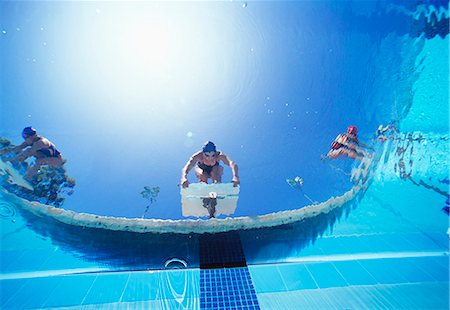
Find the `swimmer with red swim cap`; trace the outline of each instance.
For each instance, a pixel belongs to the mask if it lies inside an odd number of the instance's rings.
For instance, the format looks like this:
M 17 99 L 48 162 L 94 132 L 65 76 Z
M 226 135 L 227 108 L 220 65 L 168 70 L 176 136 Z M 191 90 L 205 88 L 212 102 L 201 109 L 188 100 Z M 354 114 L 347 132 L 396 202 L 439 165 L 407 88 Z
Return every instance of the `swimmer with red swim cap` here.
M 330 159 L 335 159 L 339 157 L 344 156 L 361 161 L 364 157 L 368 156 L 366 152 L 360 148 L 371 149 L 369 147 L 358 140 L 357 136 L 358 132 L 358 128 L 352 125 L 347 128 L 347 133 L 339 134 L 331 144 L 331 149 L 323 159 L 329 158 Z

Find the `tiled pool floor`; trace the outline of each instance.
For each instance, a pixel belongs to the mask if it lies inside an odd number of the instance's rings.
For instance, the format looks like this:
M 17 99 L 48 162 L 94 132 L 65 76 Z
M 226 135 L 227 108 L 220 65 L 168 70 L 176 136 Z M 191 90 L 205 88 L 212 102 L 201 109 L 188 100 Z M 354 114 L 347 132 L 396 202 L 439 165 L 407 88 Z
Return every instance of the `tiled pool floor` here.
M 410 252 L 410 256 L 396 257 L 378 255 L 373 258 L 365 256 L 357 256 L 336 260 L 331 259 L 279 264 L 248 266 L 260 309 L 289 309 L 301 307 L 322 309 L 391 308 L 421 308 L 448 309 L 449 272 L 447 252 L 422 253 Z M 192 309 L 208 308 L 200 304 L 200 269 L 186 269 L 182 270 L 129 272 L 107 272 L 10 279 L 1 281 L 1 309 L 17 309 L 83 306 L 87 308 L 130 308 L 173 309 L 181 308 Z M 239 309 L 256 309 L 251 302 L 240 304 Z M 234 309 L 225 305 L 223 309 Z

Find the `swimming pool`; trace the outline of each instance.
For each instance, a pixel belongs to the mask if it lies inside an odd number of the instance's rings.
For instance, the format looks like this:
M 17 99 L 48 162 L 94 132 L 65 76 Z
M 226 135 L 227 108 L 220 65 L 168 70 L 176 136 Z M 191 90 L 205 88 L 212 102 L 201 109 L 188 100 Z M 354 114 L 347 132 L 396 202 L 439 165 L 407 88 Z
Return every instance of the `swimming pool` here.
M 85 227 L 26 212 L 27 202 L 5 192 L 1 195 L 1 306 L 6 309 L 65 307 L 104 308 L 161 308 L 288 309 L 301 308 L 424 308 L 449 309 L 448 215 L 441 211 L 448 198 L 448 3 L 433 2 L 325 2 L 135 3 L 108 2 L 104 3 L 54 2 L 21 3 L 5 2 L 1 3 L 2 79 L 0 135 L 18 142 L 19 128 L 32 124 L 53 139 L 68 160 L 68 172 L 78 180 L 74 195 L 67 198 L 64 209 L 107 216 L 141 217 L 146 204 L 139 193 L 144 185 L 158 186 L 162 189 L 146 218 L 181 221 L 178 183 L 181 166 L 204 140 L 213 139 L 239 163 L 242 185 L 235 218 L 244 218 L 243 227 L 228 224 L 232 219 L 218 218 L 209 232 L 156 230 L 144 233 L 121 229 Z M 351 182 L 349 174 L 358 172 L 356 164 L 348 160 L 321 163 L 320 155 L 327 151 L 330 141 L 350 123 L 358 125 L 362 140 L 369 142 L 378 125 L 393 121 L 399 130 L 395 140 L 373 143 L 375 149 L 373 165 L 363 183 Z M 308 217 L 299 216 L 311 203 L 305 195 L 321 203 L 331 201 L 332 207 Z M 285 179 L 301 175 L 305 183 L 301 190 L 290 188 Z M 274 213 L 268 220 L 258 222 L 258 216 Z

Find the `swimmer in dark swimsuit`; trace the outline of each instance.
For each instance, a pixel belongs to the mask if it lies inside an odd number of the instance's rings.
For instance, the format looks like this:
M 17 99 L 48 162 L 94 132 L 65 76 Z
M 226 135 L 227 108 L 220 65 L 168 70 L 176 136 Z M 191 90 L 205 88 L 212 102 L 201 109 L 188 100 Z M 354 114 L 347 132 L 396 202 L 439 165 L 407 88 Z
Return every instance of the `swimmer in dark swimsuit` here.
M 221 183 L 221 179 L 223 174 L 223 167 L 218 163 L 221 161 L 226 165 L 230 166 L 233 176 L 232 181 L 235 186 L 239 185 L 240 182 L 238 174 L 238 166 L 233 160 L 223 153 L 216 150 L 216 147 L 213 142 L 207 141 L 200 152 L 199 151 L 191 156 L 191 157 L 182 170 L 180 185 L 185 188 L 189 186 L 189 182 L 187 176 L 190 170 L 195 167 L 195 173 L 200 183 L 201 182 L 208 183 L 209 178 L 214 183 Z
M 323 159 L 329 158 L 330 159 L 335 159 L 341 156 L 346 156 L 353 159 L 362 160 L 368 154 L 360 147 L 367 148 L 371 148 L 366 145 L 360 142 L 357 137 L 358 129 L 354 126 L 349 126 L 346 133 L 338 135 L 331 145 L 331 148 L 326 157 L 323 157 Z
M 59 167 L 63 166 L 64 162 L 60 152 L 56 148 L 53 143 L 52 143 L 47 139 L 38 135 L 35 129 L 31 127 L 26 127 L 22 132 L 22 136 L 25 140 L 23 143 L 15 147 L 3 149 L 1 152 L 3 154 L 11 152 L 19 154 L 8 160 L 14 163 L 22 162 L 33 155 L 36 159 L 34 165 L 30 166 L 27 171 L 25 177 L 26 180 L 31 181 L 38 172 L 41 166 L 45 165 L 55 167 Z

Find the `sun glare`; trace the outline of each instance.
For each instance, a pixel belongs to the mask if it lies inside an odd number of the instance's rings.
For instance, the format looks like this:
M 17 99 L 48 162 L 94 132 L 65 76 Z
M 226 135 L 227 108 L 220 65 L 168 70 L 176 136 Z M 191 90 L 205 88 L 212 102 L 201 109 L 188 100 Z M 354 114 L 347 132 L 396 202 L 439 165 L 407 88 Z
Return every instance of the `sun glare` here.
M 249 35 L 250 30 L 229 26 L 228 10 L 210 10 L 207 6 L 177 5 L 166 4 L 162 5 L 119 5 L 99 5 L 98 9 L 86 8 L 82 18 L 70 20 L 69 16 L 63 17 L 58 25 L 68 39 L 60 48 L 58 55 L 61 55 L 54 66 L 64 67 L 73 92 L 77 94 L 78 108 L 96 120 L 92 127 L 117 126 L 126 125 L 126 134 L 123 126 L 116 131 L 123 135 L 143 129 L 151 120 L 153 127 L 171 130 L 179 124 L 186 124 L 195 119 L 195 111 L 211 112 L 212 103 L 229 102 L 226 98 L 235 93 L 245 84 L 241 82 L 244 75 L 239 75 L 237 68 L 248 72 L 252 71 L 241 68 L 246 56 L 242 57 L 240 53 L 245 53 L 241 42 L 243 35 Z M 193 129 L 189 127 L 183 127 L 183 133 Z

